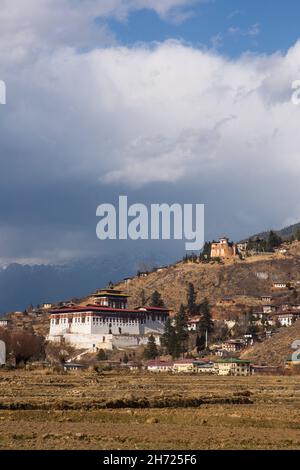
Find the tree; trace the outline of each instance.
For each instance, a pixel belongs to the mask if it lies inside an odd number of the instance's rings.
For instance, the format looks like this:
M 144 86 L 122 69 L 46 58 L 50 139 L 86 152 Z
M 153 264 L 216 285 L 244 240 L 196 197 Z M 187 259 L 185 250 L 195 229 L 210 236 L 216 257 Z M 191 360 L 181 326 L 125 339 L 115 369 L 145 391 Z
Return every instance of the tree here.
M 161 342 L 162 344 L 166 349 L 168 353 L 169 354 L 173 356 L 171 357 L 179 357 L 179 349 L 176 332 L 174 327 L 170 318 L 169 317 L 165 323 L 164 332 L 161 338 Z
M 300 229 L 298 229 L 295 233 L 295 239 L 298 241 L 300 241 Z
M 200 313 L 201 315 L 199 328 L 202 333 L 206 333 L 207 332 L 208 334 L 212 332 L 214 328 L 214 323 L 211 315 L 209 302 L 207 298 L 205 298 L 203 302 L 200 305 Z
M 7 353 L 15 358 L 16 364 L 23 362 L 25 363 L 30 360 L 38 360 L 44 358 L 45 354 L 44 341 L 42 337 L 23 331 L 10 331 L 4 330 L 0 332 L 0 338 L 6 343 Z
M 159 354 L 155 340 L 154 336 L 151 334 L 149 337 L 147 345 L 145 348 L 144 353 L 144 358 L 149 360 L 150 359 L 154 359 L 159 356 Z
M 180 353 L 186 352 L 187 348 L 188 333 L 187 324 L 187 319 L 184 306 L 181 303 L 180 309 L 175 318 L 175 327 L 176 339 L 177 347 Z
M 104 361 L 108 359 L 108 357 L 104 350 L 102 349 L 100 349 L 97 355 L 97 359 L 101 361 Z
M 204 350 L 205 348 L 205 336 L 203 335 L 199 335 L 198 333 L 196 340 L 196 346 L 198 354 L 199 352 Z
M 146 300 L 145 291 L 143 288 L 140 293 L 140 304 L 141 306 L 145 306 L 146 304 Z
M 196 296 L 195 289 L 193 283 L 189 283 L 188 285 L 187 302 L 187 306 L 188 312 L 191 316 L 195 315 L 197 309 L 196 302 Z
M 199 260 L 204 260 L 202 259 L 209 260 L 210 260 L 211 256 L 211 242 L 205 242 L 203 249 L 199 257 Z
M 156 290 L 152 293 L 150 300 L 150 306 L 153 307 L 163 308 L 165 305 L 160 293 Z
M 259 329 L 258 325 L 257 324 L 257 319 L 254 314 L 253 312 L 253 308 L 250 308 L 247 314 L 246 315 L 246 333 L 249 334 L 254 335 L 258 333 Z
M 128 363 L 129 359 L 126 353 L 125 352 L 123 359 L 123 363 L 126 364 Z
M 267 242 L 267 248 L 268 250 L 272 250 L 276 247 L 280 246 L 282 244 L 282 240 L 280 236 L 273 231 L 271 230 L 268 235 Z

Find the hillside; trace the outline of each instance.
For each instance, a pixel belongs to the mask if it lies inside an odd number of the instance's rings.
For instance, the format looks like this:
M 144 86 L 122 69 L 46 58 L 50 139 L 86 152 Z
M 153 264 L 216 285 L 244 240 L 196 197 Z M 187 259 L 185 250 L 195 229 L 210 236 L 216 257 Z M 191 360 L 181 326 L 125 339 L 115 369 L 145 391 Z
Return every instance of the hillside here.
M 300 222 L 286 227 L 282 228 L 284 229 L 274 230 L 275 234 L 276 233 L 284 240 L 288 240 L 292 236 L 299 230 L 300 230 Z M 265 231 L 253 235 L 248 238 L 250 239 L 254 239 L 258 237 L 262 239 L 267 239 L 268 235 L 269 235 L 269 231 Z M 245 241 L 247 240 L 242 240 Z
M 213 262 L 207 264 L 183 263 L 172 265 L 160 271 L 151 273 L 146 277 L 135 277 L 129 282 L 123 282 L 117 285 L 130 295 L 129 302 L 130 307 L 139 305 L 141 301 L 141 293 L 143 289 L 147 300 L 153 291 L 157 290 L 161 293 L 166 305 L 171 309 L 177 310 L 181 303 L 185 303 L 187 287 L 190 281 L 194 284 L 197 294 L 197 302 L 207 297 L 212 305 L 225 296 L 235 297 L 237 302 L 245 303 L 245 297 L 252 306 L 254 298 L 271 291 L 273 282 L 279 281 L 300 280 L 300 242 L 295 242 L 289 246 L 289 251 L 288 255 L 277 254 L 262 256 L 256 256 L 243 260 L 236 259 L 227 261 L 221 264 Z
M 291 346 L 294 341 L 300 339 L 300 319 L 295 324 L 290 327 L 281 329 L 272 337 L 261 343 L 257 343 L 243 352 L 240 356 L 245 359 L 249 359 L 255 363 L 260 365 L 267 364 L 271 366 L 283 366 L 286 360 L 293 352 Z

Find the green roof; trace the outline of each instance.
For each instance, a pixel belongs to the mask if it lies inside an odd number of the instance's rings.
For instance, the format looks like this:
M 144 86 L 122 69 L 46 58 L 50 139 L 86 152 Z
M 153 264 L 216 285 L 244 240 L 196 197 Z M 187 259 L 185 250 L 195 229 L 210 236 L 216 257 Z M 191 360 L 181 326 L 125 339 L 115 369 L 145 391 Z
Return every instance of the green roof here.
M 216 363 L 245 363 L 250 364 L 250 362 L 249 360 L 245 360 L 237 358 L 225 358 L 223 359 L 217 360 Z

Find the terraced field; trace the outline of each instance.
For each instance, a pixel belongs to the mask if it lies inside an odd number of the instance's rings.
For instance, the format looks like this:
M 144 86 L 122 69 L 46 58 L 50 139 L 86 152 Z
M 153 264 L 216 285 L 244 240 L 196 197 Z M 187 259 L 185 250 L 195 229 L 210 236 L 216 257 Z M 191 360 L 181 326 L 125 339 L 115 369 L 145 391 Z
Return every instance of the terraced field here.
M 11 372 L 0 371 L 0 449 L 300 449 L 300 377 L 263 377 L 255 376 L 244 378 L 178 375 L 125 374 L 107 373 L 102 375 L 92 372 L 60 374 L 55 373 L 15 371 Z

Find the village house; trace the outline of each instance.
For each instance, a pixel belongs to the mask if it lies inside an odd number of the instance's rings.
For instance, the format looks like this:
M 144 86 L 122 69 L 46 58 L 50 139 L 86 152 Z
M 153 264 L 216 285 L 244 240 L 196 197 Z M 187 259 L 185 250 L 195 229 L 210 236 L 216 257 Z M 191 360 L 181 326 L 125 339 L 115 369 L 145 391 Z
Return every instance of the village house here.
M 272 303 L 273 299 L 273 296 L 268 294 L 268 295 L 266 294 L 261 296 L 261 301 L 265 303 L 266 304 Z
M 277 247 L 279 248 L 274 248 L 274 251 L 277 253 L 285 255 L 288 254 L 289 250 L 287 248 L 283 247 Z
M 4 318 L 0 318 L 0 329 L 1 327 L 3 328 L 7 328 L 9 326 L 10 322 L 8 319 Z
M 214 366 L 214 363 L 210 361 L 209 362 L 199 361 L 194 361 L 194 370 L 196 373 L 205 374 L 215 374 L 216 372 L 216 370 Z
M 87 366 L 83 364 L 78 363 L 66 362 L 63 366 L 64 371 L 76 371 L 83 370 L 87 369 Z
M 215 367 L 217 375 L 226 376 L 249 376 L 251 373 L 251 368 L 250 361 L 241 359 L 231 358 L 225 358 L 219 360 L 215 362 Z
M 232 330 L 235 326 L 237 323 L 237 321 L 233 319 L 226 319 L 228 320 L 224 320 L 224 322 L 227 326 L 229 330 Z
M 124 294 L 120 291 L 112 289 L 99 290 L 91 297 L 94 298 L 94 304 L 72 306 L 53 309 L 51 312 L 50 324 L 49 341 L 58 342 L 64 341 L 78 348 L 95 350 L 100 349 L 117 349 L 129 347 L 136 347 L 143 344 L 147 344 L 149 336 L 153 335 L 157 344 L 160 345 L 160 338 L 164 331 L 165 323 L 169 315 L 169 310 L 165 308 L 147 307 L 141 307 L 134 309 L 127 309 L 127 301 L 128 295 Z
M 194 332 L 198 331 L 198 329 L 200 322 L 200 317 L 195 317 L 187 321 L 187 327 L 188 331 L 192 331 Z
M 244 243 L 239 243 L 237 244 L 237 248 L 238 252 L 242 255 L 246 255 L 248 248 L 248 242 L 242 242 Z
M 286 282 L 275 282 L 272 284 L 272 288 L 277 290 L 282 289 L 288 289 L 288 283 Z
M 251 371 L 252 375 L 273 375 L 280 374 L 281 372 L 281 368 L 279 367 L 274 366 L 258 365 L 252 365 L 251 367 Z
M 139 278 L 143 278 L 148 276 L 149 274 L 149 272 L 138 272 L 137 275 Z
M 222 358 L 227 357 L 231 356 L 230 355 L 230 351 L 229 353 L 228 351 L 223 349 L 220 347 L 219 348 L 215 348 L 213 351 L 213 354 L 217 356 Z
M 221 348 L 223 351 L 230 352 L 238 352 L 245 348 L 246 344 L 245 340 L 241 339 L 231 339 L 233 340 L 228 340 L 223 342 Z
M 224 306 L 231 306 L 235 304 L 235 300 L 232 297 L 228 296 L 224 296 L 223 298 L 218 301 L 217 305 Z
M 171 361 L 167 361 L 151 360 L 153 361 L 148 361 L 145 365 L 146 370 L 147 370 L 150 372 L 160 373 L 163 372 L 172 372 L 173 370 L 173 364 L 175 364 Z
M 44 303 L 41 305 L 41 309 L 44 310 L 48 310 L 52 308 L 53 306 L 53 304 L 51 303 Z
M 300 311 L 300 305 L 298 304 L 293 304 L 292 306 L 291 304 L 291 309 L 294 311 Z
M 262 308 L 264 314 L 268 314 L 274 312 L 276 312 L 277 308 L 276 305 L 270 304 L 265 304 L 267 305 L 263 305 Z
M 6 364 L 6 345 L 4 341 L 0 340 L 0 366 L 2 366 Z
M 212 243 L 211 246 L 211 258 L 231 258 L 235 256 L 236 254 L 236 247 L 233 243 L 229 243 L 229 239 L 227 237 L 224 237 L 220 238 L 218 243 Z
M 290 326 L 296 321 L 300 318 L 300 312 L 289 311 L 285 311 L 283 312 L 279 312 L 275 315 L 273 317 L 273 321 L 274 319 L 276 323 L 276 319 L 280 324 L 282 326 L 290 327 L 288 326 Z
M 175 361 L 174 362 L 173 367 L 173 371 L 177 373 L 190 373 L 195 372 L 194 361 L 194 359 L 180 359 Z

